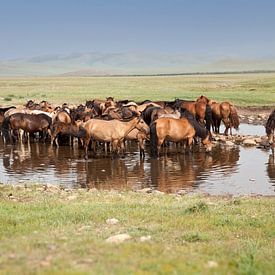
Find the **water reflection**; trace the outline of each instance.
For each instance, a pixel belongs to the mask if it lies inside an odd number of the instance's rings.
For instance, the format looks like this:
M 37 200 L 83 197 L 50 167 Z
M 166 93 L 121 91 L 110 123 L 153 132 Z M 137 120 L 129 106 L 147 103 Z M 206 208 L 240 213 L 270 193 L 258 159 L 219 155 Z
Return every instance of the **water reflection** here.
M 196 188 L 212 173 L 218 173 L 226 176 L 237 172 L 237 163 L 239 159 L 239 147 L 229 149 L 225 148 L 221 149 L 221 147 L 215 147 L 213 150 L 211 155 L 206 153 L 202 150 L 192 154 L 187 153 L 164 156 L 159 160 L 151 160 L 151 179 L 152 185 L 161 191 L 172 193 L 179 191 L 181 189 L 186 189 L 190 190 Z M 221 154 L 222 149 L 223 153 Z
M 129 148 L 131 152 L 123 159 L 112 159 L 108 157 L 99 156 L 84 162 L 82 151 L 75 147 L 63 146 L 54 149 L 50 145 L 37 143 L 9 145 L 5 146 L 0 142 L 0 181 L 4 183 L 10 183 L 24 182 L 62 184 L 74 187 L 79 186 L 87 188 L 127 190 L 134 190 L 149 187 L 155 188 L 164 192 L 173 193 L 182 189 L 215 194 L 229 193 L 234 194 L 246 194 L 253 193 L 274 195 L 275 171 L 274 156 L 265 151 L 255 149 L 247 150 L 238 146 L 233 147 L 215 146 L 211 154 L 207 154 L 202 148 L 198 148 L 192 153 L 185 152 L 178 154 L 176 147 L 171 146 L 167 154 L 158 159 L 150 159 L 147 145 L 146 150 L 146 157 L 144 161 L 140 160 L 137 146 L 134 142 Z M 256 178 L 255 183 L 252 184 L 249 178 Z
M 270 179 L 271 182 L 275 184 L 275 157 L 274 152 L 273 150 L 272 154 L 269 155 L 267 166 L 267 174 Z

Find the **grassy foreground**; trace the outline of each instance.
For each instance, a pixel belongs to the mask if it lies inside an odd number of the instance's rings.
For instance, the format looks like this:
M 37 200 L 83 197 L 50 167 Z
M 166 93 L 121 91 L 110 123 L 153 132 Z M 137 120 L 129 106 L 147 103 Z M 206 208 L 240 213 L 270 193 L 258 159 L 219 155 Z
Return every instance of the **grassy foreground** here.
M 249 197 L 237 198 L 188 195 L 184 196 L 127 192 L 110 192 L 91 190 L 62 190 L 57 187 L 49 187 L 45 190 L 43 186 L 17 187 L 1 185 L 0 190 L 0 274 L 28 274 L 32 273 L 61 274 L 127 274 L 131 273 L 144 274 L 214 274 L 272 274 L 274 268 L 275 202 L 274 198 L 262 197 Z M 132 238 L 120 244 L 107 243 L 106 238 L 119 233 L 128 233 Z M 118 224 L 111 225 L 106 223 L 107 218 L 115 218 L 119 220 Z M 143 236 L 151 236 L 151 239 L 143 242 L 139 239 Z
M 78 104 L 83 103 L 87 100 L 95 98 L 104 98 L 107 96 L 112 96 L 116 99 L 128 99 L 140 101 L 145 99 L 160 100 L 173 100 L 176 98 L 180 98 L 193 100 L 202 94 L 218 101 L 230 101 L 238 106 L 251 106 L 274 105 L 275 99 L 275 73 L 259 73 L 257 74 L 194 75 L 190 76 L 169 76 L 125 77 L 52 77 L 0 78 L 0 105 L 22 104 L 31 99 L 38 101 L 47 100 L 50 102 L 60 104 L 65 102 Z

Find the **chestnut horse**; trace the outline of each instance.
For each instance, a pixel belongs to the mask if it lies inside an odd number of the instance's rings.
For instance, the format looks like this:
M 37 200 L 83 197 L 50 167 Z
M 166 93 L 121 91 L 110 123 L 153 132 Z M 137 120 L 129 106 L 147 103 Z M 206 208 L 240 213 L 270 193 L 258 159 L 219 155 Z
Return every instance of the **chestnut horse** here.
M 231 104 L 229 102 L 225 102 L 219 103 L 212 101 L 214 102 L 210 102 L 210 104 L 212 111 L 212 124 L 213 130 L 215 133 L 219 133 L 219 131 L 220 125 L 222 120 L 226 128 L 225 129 L 224 134 L 228 136 L 228 131 L 230 128 L 230 135 L 232 135 L 232 127 L 238 130 L 240 124 L 239 119 L 236 108 Z
M 96 119 L 91 119 L 84 123 L 83 126 L 80 126 L 80 135 L 82 135 L 82 132 L 85 132 L 84 142 L 83 147 L 84 145 L 85 159 L 89 158 L 88 157 L 88 146 L 91 138 L 96 141 L 111 142 L 112 146 L 112 150 L 114 154 L 117 154 L 122 142 L 129 133 L 135 128 L 139 130 L 144 132 L 149 133 L 149 129 L 145 122 L 140 118 L 137 117 L 127 122 L 116 120 L 107 121 Z
M 187 141 L 187 145 L 190 147 L 192 143 L 193 139 L 196 135 L 202 138 L 202 142 L 205 147 L 207 152 L 210 152 L 212 149 L 212 144 L 210 138 L 209 132 L 205 128 L 200 126 L 198 122 L 194 119 L 191 124 L 187 118 L 174 119 L 176 118 L 159 118 L 151 124 L 150 129 L 150 134 L 151 156 L 154 157 L 158 157 L 161 146 L 165 140 L 176 142 Z M 192 126 L 195 125 L 196 127 Z
M 274 143 L 274 139 L 275 125 L 275 108 L 272 113 L 270 115 L 265 126 L 267 137 L 268 135 L 268 140 L 270 144 Z
M 177 99 L 175 105 L 176 108 L 182 108 L 188 110 L 189 112 L 193 114 L 193 115 L 201 125 L 205 125 L 207 130 L 210 131 L 212 120 L 212 114 L 211 107 L 206 103 L 204 99 L 198 98 L 197 101 L 193 101 L 181 100 Z

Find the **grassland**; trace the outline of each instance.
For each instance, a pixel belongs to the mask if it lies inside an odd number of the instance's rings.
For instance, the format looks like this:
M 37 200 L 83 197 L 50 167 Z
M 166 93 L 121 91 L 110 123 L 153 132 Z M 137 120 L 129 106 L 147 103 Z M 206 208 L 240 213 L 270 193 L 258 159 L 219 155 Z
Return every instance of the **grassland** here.
M 32 99 L 37 101 L 46 100 L 53 103 L 62 103 L 66 102 L 79 104 L 85 102 L 85 100 L 96 98 L 104 98 L 107 96 L 113 96 L 117 99 L 130 99 L 139 101 L 144 99 L 161 100 L 172 100 L 176 98 L 193 99 L 202 94 L 218 101 L 230 101 L 239 106 L 252 106 L 275 105 L 275 73 L 257 74 L 200 75 L 192 76 L 174 76 L 120 77 L 43 77 L 21 78 L 0 78 L 0 105 L 20 104 L 25 103 L 27 100 Z
M 275 202 L 274 198 L 262 197 L 255 198 L 206 197 L 195 195 L 184 196 L 127 192 L 110 192 L 91 190 L 64 190 L 54 187 L 44 188 L 40 186 L 20 187 L 0 186 L 0 274 L 9 274 L 80 274 L 195 274 L 272 274 L 274 267 Z M 119 233 L 128 233 L 132 238 L 120 244 L 107 243 L 106 238 Z M 110 225 L 105 222 L 109 218 L 119 219 L 119 224 Z M 151 235 L 151 240 L 141 242 L 139 237 Z

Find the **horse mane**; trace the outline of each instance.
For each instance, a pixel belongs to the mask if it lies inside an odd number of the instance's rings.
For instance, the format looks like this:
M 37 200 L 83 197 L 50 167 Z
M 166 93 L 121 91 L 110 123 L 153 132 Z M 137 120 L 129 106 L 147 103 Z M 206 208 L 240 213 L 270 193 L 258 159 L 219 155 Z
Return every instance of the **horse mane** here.
M 180 112 L 181 116 L 179 117 L 184 118 L 182 117 L 186 118 L 193 127 L 195 129 L 196 135 L 197 136 L 203 139 L 203 140 L 208 136 L 209 132 L 206 128 L 202 127 L 193 115 L 193 114 L 186 109 L 184 108 L 180 108 Z
M 145 121 L 147 125 L 150 125 L 151 123 L 151 115 L 153 110 L 157 109 L 161 109 L 161 107 L 154 106 L 150 104 L 142 111 L 141 116 L 141 118 Z
M 265 127 L 266 131 L 266 134 L 269 135 L 271 134 L 273 129 L 275 129 L 275 108 L 272 113 L 270 115 L 268 119 Z

